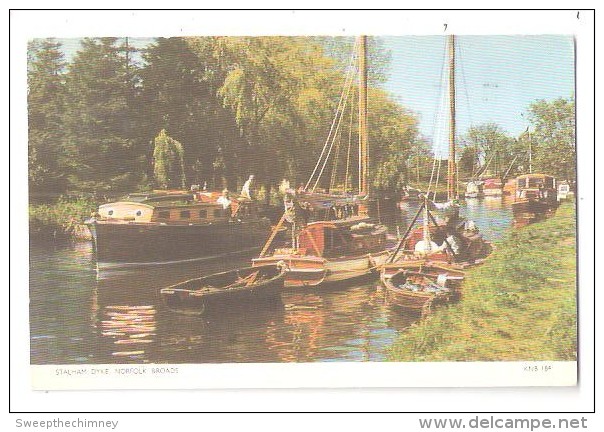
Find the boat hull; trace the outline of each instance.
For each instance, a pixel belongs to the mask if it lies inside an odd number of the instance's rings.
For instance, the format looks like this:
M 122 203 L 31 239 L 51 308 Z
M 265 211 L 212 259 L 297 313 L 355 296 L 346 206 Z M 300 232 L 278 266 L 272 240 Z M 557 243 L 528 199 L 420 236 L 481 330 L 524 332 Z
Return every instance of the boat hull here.
M 254 249 L 260 247 L 269 233 L 270 225 L 266 218 L 248 221 L 222 222 L 210 224 L 175 225 L 156 223 L 120 223 L 100 221 L 93 221 L 88 223 L 93 239 L 98 265 L 103 266 L 154 263 L 166 263 L 216 257 L 229 253 Z
M 315 287 L 322 284 L 331 284 L 363 277 L 375 273 L 379 267 L 385 263 L 389 256 L 388 250 L 356 256 L 331 259 L 326 259 L 321 257 L 296 255 L 276 255 L 254 259 L 253 262 L 254 266 L 284 261 L 290 268 L 285 281 L 285 288 L 296 288 Z
M 198 315 L 214 311 L 223 311 L 227 308 L 239 307 L 245 305 L 264 303 L 279 303 L 280 295 L 283 290 L 285 278 L 288 271 L 288 267 L 280 263 L 275 265 L 270 265 L 234 270 L 182 282 L 160 290 L 160 296 L 164 305 L 171 311 L 183 314 Z
M 432 306 L 459 298 L 461 294 L 461 283 L 465 276 L 464 272 L 456 269 L 429 262 L 421 261 L 419 262 L 413 262 L 389 264 L 382 267 L 380 278 L 382 283 L 386 289 L 387 297 L 389 303 L 405 309 L 412 310 L 424 314 L 430 311 Z M 429 278 L 436 280 L 439 275 L 446 275 L 446 289 L 439 292 L 433 292 L 415 291 L 402 287 L 399 280 L 405 277 L 406 272 L 413 272 L 424 275 Z

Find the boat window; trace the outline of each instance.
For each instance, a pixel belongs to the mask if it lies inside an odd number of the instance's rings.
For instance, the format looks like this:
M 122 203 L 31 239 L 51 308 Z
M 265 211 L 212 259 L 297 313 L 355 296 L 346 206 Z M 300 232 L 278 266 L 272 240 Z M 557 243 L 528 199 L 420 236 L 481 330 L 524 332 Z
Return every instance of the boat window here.
M 188 210 L 184 210 L 180 212 L 180 218 L 183 219 L 189 219 L 190 217 L 190 211 Z
M 109 210 L 108 213 L 109 216 L 113 215 L 114 211 L 115 210 Z
M 548 177 L 544 179 L 544 183 L 546 188 L 553 188 L 553 178 Z
M 202 219 L 206 219 L 208 216 L 207 210 L 203 209 L 205 210 L 199 210 L 199 218 Z
M 214 209 L 213 213 L 214 217 L 221 217 L 223 212 L 222 209 L 221 209 L 217 208 L 219 209 Z
M 142 215 L 142 211 L 140 210 L 139 209 L 136 213 L 136 216 L 141 216 Z
M 518 179 L 518 187 L 521 188 L 525 188 L 526 186 L 526 179 Z
M 169 219 L 170 217 L 170 212 L 168 211 L 161 211 L 158 213 L 158 217 L 162 219 Z
M 538 187 L 538 186 L 543 184 L 543 179 L 541 178 L 529 178 L 528 181 L 528 187 Z

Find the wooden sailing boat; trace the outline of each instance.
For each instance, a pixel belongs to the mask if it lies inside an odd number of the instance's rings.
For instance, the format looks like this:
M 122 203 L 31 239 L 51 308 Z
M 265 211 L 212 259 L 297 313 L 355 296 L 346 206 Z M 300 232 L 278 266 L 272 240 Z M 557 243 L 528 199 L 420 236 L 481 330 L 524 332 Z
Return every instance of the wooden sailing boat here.
M 368 152 L 366 38 L 362 36 L 358 39 L 359 59 L 359 194 L 355 196 L 337 196 L 304 191 L 292 193 L 290 205 L 258 258 L 253 260 L 253 265 L 257 266 L 284 261 L 290 269 L 285 280 L 285 287 L 301 287 L 316 286 L 323 283 L 343 281 L 373 273 L 377 267 L 385 263 L 389 255 L 386 244 L 387 228 L 382 225 L 373 223 L 367 215 L 369 150 Z M 289 247 L 273 249 L 271 254 L 267 255 L 277 233 L 286 219 L 292 224 L 292 239 Z M 308 222 L 306 217 L 299 215 L 304 211 L 318 214 L 321 208 L 327 208 L 331 216 Z
M 453 268 L 460 269 L 479 262 L 491 252 L 491 245 L 484 240 L 473 223 L 467 224 L 456 217 L 449 218 L 449 223 L 439 222 L 432 214 L 431 210 L 435 205 L 425 197 L 407 230 L 386 264 L 382 267 L 381 272 L 383 281 L 393 275 L 399 267 L 412 263 L 430 264 L 431 263 L 446 264 Z M 453 204 L 448 208 L 455 210 L 454 200 L 458 199 L 456 158 L 455 127 L 456 108 L 455 103 L 455 36 L 451 35 L 449 39 L 448 49 L 449 55 L 449 114 L 450 118 L 448 167 L 447 172 L 447 193 L 448 203 Z M 414 227 L 423 211 L 423 226 L 414 229 Z

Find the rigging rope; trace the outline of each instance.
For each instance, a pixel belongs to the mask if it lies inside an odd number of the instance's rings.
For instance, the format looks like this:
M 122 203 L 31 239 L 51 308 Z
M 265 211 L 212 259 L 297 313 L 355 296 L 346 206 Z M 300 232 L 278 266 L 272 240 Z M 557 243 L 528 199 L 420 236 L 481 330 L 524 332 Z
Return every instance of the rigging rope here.
M 306 190 L 312 182 L 329 144 L 330 140 L 332 140 L 332 133 L 340 115 L 343 101 L 345 97 L 346 91 L 353 79 L 357 69 L 352 67 L 356 61 L 357 53 L 357 42 L 355 41 L 347 69 L 347 73 L 340 98 L 335 113 L 334 118 L 324 145 L 313 171 L 306 184 L 304 189 Z
M 356 74 L 356 68 L 354 68 L 355 73 L 351 74 L 351 78 L 348 84 L 348 88 L 345 91 L 345 96 L 343 106 L 340 112 L 338 117 L 336 129 L 333 135 L 329 150 L 327 154 L 324 159 L 323 164 L 319 173 L 317 177 L 314 185 L 311 190 L 314 192 L 321 178 L 330 156 L 332 151 L 335 140 L 340 128 L 343 116 L 348 100 L 352 86 L 353 79 Z
M 442 141 L 442 127 L 446 125 L 446 121 L 442 121 L 443 117 L 442 112 L 447 105 L 448 94 L 443 91 L 444 85 L 448 78 L 448 69 L 445 67 L 447 63 L 447 55 L 448 41 L 446 41 L 441 63 L 439 87 L 439 96 L 440 96 L 434 118 L 433 127 L 433 148 L 434 160 L 431 177 L 428 187 L 427 196 L 432 189 L 432 185 L 434 184 L 434 198 L 435 200 L 440 176 L 440 171 L 442 163 L 441 147 Z M 434 179 L 434 173 L 436 167 L 436 179 Z
M 349 137 L 348 140 L 347 159 L 345 176 L 345 180 L 344 191 L 347 192 L 348 190 L 348 186 L 349 170 L 351 158 L 350 157 L 352 138 L 353 116 L 354 110 L 354 96 L 352 99 L 350 111 Z

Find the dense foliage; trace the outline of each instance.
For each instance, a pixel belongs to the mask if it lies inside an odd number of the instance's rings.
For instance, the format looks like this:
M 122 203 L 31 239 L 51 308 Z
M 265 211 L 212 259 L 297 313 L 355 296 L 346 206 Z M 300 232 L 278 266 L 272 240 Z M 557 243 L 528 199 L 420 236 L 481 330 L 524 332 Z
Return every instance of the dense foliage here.
M 35 200 L 52 199 L 67 193 L 101 197 L 138 189 L 178 187 L 207 183 L 211 189 L 237 189 L 253 173 L 268 198 L 283 178 L 298 186 L 308 180 L 327 138 L 340 99 L 354 41 L 350 38 L 300 37 L 189 37 L 185 38 L 158 38 L 143 50 L 134 50 L 126 38 L 85 38 L 71 62 L 66 62 L 59 43 L 50 39 L 32 41 L 28 47 L 29 182 L 31 197 Z M 416 116 L 394 100 L 381 86 L 387 77 L 389 56 L 378 37 L 369 39 L 369 104 L 370 184 L 376 190 L 395 192 L 408 183 L 418 184 L 430 174 L 431 156 L 426 139 L 419 135 Z M 533 126 L 533 164 L 536 169 L 574 181 L 574 104 L 573 100 L 537 101 L 528 110 Z M 471 129 L 464 138 L 461 154 L 461 177 L 470 177 L 491 158 L 500 173 L 516 158 L 514 173 L 527 169 L 526 142 L 509 136 L 496 125 L 484 125 Z M 348 189 L 357 185 L 358 150 L 357 87 L 353 84 L 331 156 L 319 188 Z M 172 168 L 182 171 L 169 179 L 165 167 L 176 150 L 178 162 Z M 161 150 L 163 136 L 170 137 L 171 152 Z
M 462 138 L 462 148 L 459 166 L 462 177 L 471 178 L 481 175 L 511 178 L 521 173 L 536 172 L 551 174 L 559 180 L 565 180 L 573 184 L 576 180 L 575 115 L 575 104 L 573 99 L 559 98 L 551 101 L 537 100 L 528 107 L 528 116 L 531 126 L 518 137 L 513 137 L 495 124 L 485 124 L 470 128 Z
M 184 152 L 182 144 L 167 135 L 163 128 L 155 139 L 155 144 L 153 157 L 154 159 L 154 176 L 156 184 L 163 189 L 184 189 L 186 184 L 184 168 Z
M 108 38 L 85 38 L 70 64 L 66 64 L 59 44 L 51 39 L 30 42 L 28 72 L 29 85 L 30 163 L 29 178 L 31 194 L 35 199 L 75 192 L 111 195 L 129 190 L 153 187 L 181 187 L 183 177 L 191 184 L 207 183 L 210 188 L 238 188 L 252 172 L 268 193 L 286 177 L 293 185 L 307 181 L 324 144 L 342 91 L 352 40 L 297 37 L 205 37 L 201 38 L 158 38 L 142 52 L 135 52 L 126 39 Z M 407 153 L 418 140 L 417 119 L 397 104 L 379 87 L 387 71 L 388 54 L 376 39 L 369 43 L 377 67 L 370 72 L 372 167 L 378 171 L 372 183 L 379 188 L 399 187 L 405 179 Z M 357 142 L 357 119 L 347 114 L 338 138 L 341 146 L 335 168 L 330 168 L 319 186 L 325 188 L 356 184 L 356 170 L 350 169 L 346 179 L 346 167 L 357 167 L 358 151 L 347 151 L 348 141 Z M 174 141 L 181 145 L 183 175 L 167 180 L 165 168 L 172 156 L 163 149 L 169 142 L 175 152 Z M 349 113 L 358 108 L 351 102 L 347 108 Z M 350 100 L 354 99 L 357 89 L 353 88 Z

